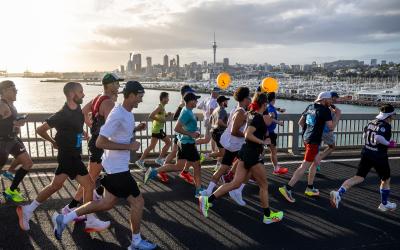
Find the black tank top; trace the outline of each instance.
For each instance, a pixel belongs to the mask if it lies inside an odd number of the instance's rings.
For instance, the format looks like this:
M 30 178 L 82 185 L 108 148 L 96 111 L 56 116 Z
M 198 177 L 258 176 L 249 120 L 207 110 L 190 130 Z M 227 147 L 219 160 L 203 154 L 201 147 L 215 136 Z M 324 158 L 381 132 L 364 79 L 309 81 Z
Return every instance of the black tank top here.
M 17 116 L 17 111 L 13 106 L 8 104 L 5 100 L 1 99 L 0 101 L 6 104 L 9 108 L 12 114 L 12 115 L 8 117 L 5 119 L 0 119 L 0 140 L 12 139 L 15 138 L 16 134 L 15 128 L 14 125 L 14 121 L 16 120 Z

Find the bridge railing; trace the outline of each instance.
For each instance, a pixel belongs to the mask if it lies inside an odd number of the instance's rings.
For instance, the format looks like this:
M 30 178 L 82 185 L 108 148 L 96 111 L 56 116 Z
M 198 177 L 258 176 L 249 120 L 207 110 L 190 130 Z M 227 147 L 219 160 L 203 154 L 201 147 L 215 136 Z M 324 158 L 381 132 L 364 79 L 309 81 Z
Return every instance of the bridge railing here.
M 374 114 L 343 114 L 340 121 L 335 129 L 336 143 L 338 149 L 355 149 L 360 148 L 363 144 L 363 139 L 362 135 L 364 126 L 377 115 Z M 37 135 L 36 128 L 46 120 L 51 114 L 47 113 L 33 113 L 29 114 L 27 123 L 22 127 L 19 135 L 33 159 L 54 159 L 57 155 L 57 150 L 53 148 L 51 144 Z M 277 128 L 278 138 L 277 146 L 280 151 L 298 154 L 304 150 L 301 133 L 298 123 L 300 115 L 296 114 L 283 114 L 279 116 L 280 120 L 284 121 L 284 125 Z M 144 151 L 146 147 L 150 144 L 151 134 L 151 123 L 148 119 L 149 114 L 140 113 L 135 115 L 135 119 L 137 123 L 143 122 L 147 123 L 147 129 L 136 133 L 136 139 L 142 144 L 137 153 L 139 154 Z M 400 133 L 399 126 L 400 121 L 397 117 L 392 124 L 392 138 L 398 142 Z M 165 124 L 164 131 L 173 139 L 175 122 L 170 118 Z M 196 114 L 198 121 L 198 126 L 203 134 L 205 134 L 203 123 L 203 114 Z M 198 149 L 203 152 L 211 150 L 211 144 L 198 145 Z M 83 141 L 83 155 L 88 157 L 88 153 L 87 141 Z M 163 145 L 163 141 L 151 152 L 158 155 Z M 56 134 L 54 129 L 49 132 L 53 136 Z M 85 131 L 89 130 L 86 126 Z

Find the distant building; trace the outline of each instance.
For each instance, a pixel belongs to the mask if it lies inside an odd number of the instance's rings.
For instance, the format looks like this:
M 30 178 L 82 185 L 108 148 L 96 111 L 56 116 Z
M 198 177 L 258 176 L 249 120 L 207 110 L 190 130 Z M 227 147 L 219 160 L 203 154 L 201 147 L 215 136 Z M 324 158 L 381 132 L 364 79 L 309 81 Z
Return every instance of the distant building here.
M 165 55 L 163 58 L 163 65 L 166 70 L 169 66 L 169 60 L 168 55 Z
M 300 72 L 301 70 L 301 65 L 291 65 L 291 68 L 293 72 Z
M 124 65 L 120 65 L 120 70 L 121 74 L 125 74 L 125 69 Z
M 228 67 L 229 65 L 229 58 L 223 58 L 223 65 L 224 67 Z
M 176 55 L 176 65 L 179 70 L 180 64 L 180 59 L 179 55 Z
M 150 57 L 146 57 L 146 73 L 148 73 L 148 74 L 152 73 L 152 58 Z
M 332 62 L 324 63 L 323 66 L 326 70 L 334 70 L 344 68 L 355 68 L 361 66 L 360 62 L 357 60 L 340 60 Z
M 386 63 L 387 65 L 386 60 L 382 60 L 381 63 L 381 65 L 386 65 Z
M 373 66 L 377 66 L 377 59 L 371 59 L 371 61 L 370 65 Z
M 141 54 L 134 54 L 133 56 L 132 63 L 133 61 L 134 72 L 138 73 L 141 72 L 142 66 Z

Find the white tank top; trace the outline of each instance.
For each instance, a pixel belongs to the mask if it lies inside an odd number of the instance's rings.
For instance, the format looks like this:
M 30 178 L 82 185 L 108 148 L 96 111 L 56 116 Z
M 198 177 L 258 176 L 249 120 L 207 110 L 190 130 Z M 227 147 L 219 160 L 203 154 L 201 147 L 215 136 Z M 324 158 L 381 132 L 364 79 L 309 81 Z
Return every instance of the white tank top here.
M 235 113 L 241 110 L 246 111 L 241 107 L 237 107 L 233 110 L 232 110 L 229 116 L 227 124 L 229 126 L 225 130 L 220 139 L 220 142 L 223 147 L 228 150 L 232 152 L 235 152 L 240 150 L 242 146 L 245 142 L 245 138 L 244 137 L 240 137 L 234 136 L 231 134 L 233 125 L 233 117 Z M 240 128 L 239 130 L 243 133 L 245 131 L 246 121 Z

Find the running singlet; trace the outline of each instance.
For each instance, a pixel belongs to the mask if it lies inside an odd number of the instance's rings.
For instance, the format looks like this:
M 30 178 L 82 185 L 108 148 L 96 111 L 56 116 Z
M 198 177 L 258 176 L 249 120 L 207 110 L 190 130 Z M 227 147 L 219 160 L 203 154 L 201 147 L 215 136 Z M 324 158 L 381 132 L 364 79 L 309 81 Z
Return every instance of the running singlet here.
M 160 133 L 160 130 L 164 128 L 166 118 L 166 114 L 165 107 L 161 104 L 159 104 L 159 106 L 161 109 L 161 110 L 157 115 L 156 113 L 156 118 L 162 121 L 154 120 L 153 119 L 152 126 L 152 133 L 156 133 L 156 134 Z
M 227 125 L 228 125 L 221 137 L 220 142 L 223 147 L 228 150 L 232 152 L 235 152 L 240 150 L 245 141 L 245 137 L 238 137 L 234 136 L 231 134 L 233 125 L 233 118 L 237 112 L 241 110 L 246 111 L 241 107 L 236 107 L 236 108 L 232 110 L 229 116 Z M 240 128 L 239 130 L 243 133 L 245 131 L 246 123 L 245 121 L 244 123 Z
M 256 129 L 253 134 L 259 139 L 264 141 L 266 134 L 268 130 L 266 125 L 264 121 L 263 115 L 255 112 L 254 113 L 250 113 L 248 119 L 247 126 L 251 126 L 255 128 Z M 246 140 L 246 144 L 251 147 L 256 149 L 264 147 L 260 144 L 249 140 Z
M 93 121 L 90 131 L 92 135 L 98 135 L 100 131 L 101 126 L 103 126 L 105 122 L 105 117 L 99 114 L 100 107 L 102 102 L 105 100 L 110 99 L 110 97 L 106 95 L 100 95 L 93 99 L 91 107 L 92 117 L 92 121 Z
M 391 125 L 388 123 L 384 121 L 376 119 L 370 122 L 369 123 L 364 129 L 364 134 L 363 134 L 365 142 L 364 141 L 364 146 L 362 152 L 362 154 L 366 154 L 378 157 L 381 156 L 387 156 L 387 151 L 388 147 L 382 144 L 376 142 L 375 137 L 375 136 L 379 135 L 383 137 L 388 141 L 390 140 L 391 136 Z
M 8 117 L 5 119 L 0 119 L 0 140 L 3 140 L 12 139 L 16 136 L 16 132 L 14 126 L 14 121 L 16 120 L 17 116 L 17 112 L 15 108 L 11 105 L 9 105 L 6 101 L 2 100 L 0 101 L 4 103 L 9 107 L 9 108 L 12 114 L 12 115 Z

